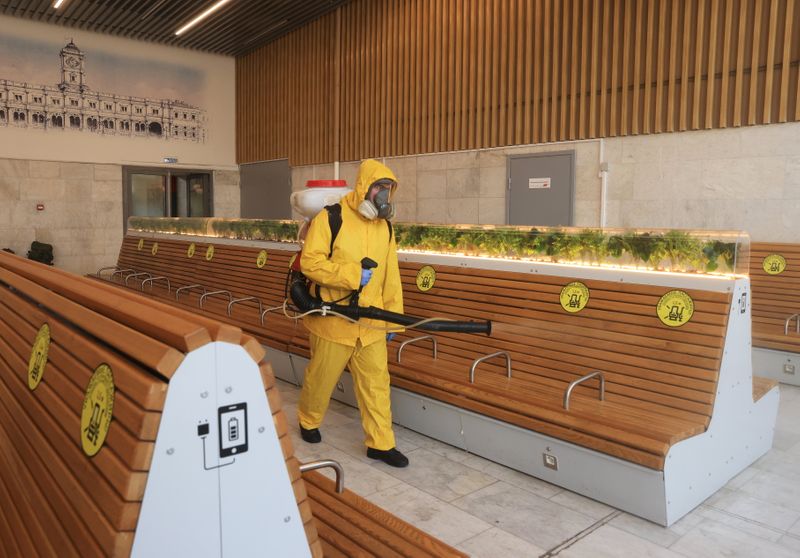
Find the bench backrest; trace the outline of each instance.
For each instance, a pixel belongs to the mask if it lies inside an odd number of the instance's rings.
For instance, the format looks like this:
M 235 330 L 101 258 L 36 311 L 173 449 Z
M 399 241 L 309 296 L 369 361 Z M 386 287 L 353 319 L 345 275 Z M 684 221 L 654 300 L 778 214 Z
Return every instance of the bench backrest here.
M 6 555 L 96 555 L 125 556 L 131 553 L 170 381 L 189 354 L 216 340 L 241 345 L 261 369 L 281 446 L 312 552 L 320 556 L 321 549 L 280 406 L 279 397 L 261 346 L 240 330 L 127 292 L 0 252 L 0 448 L 0 502 L 0 550 Z M 109 367 L 114 386 L 113 413 L 104 443 L 93 457 L 88 455 L 81 437 L 97 441 L 94 423 L 99 414 L 90 413 L 89 428 L 81 423 L 86 391 L 96 370 Z M 46 362 L 36 338 L 45 323 L 50 329 Z M 31 391 L 28 381 L 29 362 L 40 383 Z
M 778 243 L 752 243 L 750 247 L 751 252 L 750 263 L 750 275 L 752 294 L 752 313 L 754 320 L 758 319 L 777 326 L 783 327 L 785 321 L 790 315 L 800 312 L 800 244 Z M 782 272 L 776 273 L 780 268 L 773 269 L 770 265 L 776 258 L 768 259 L 766 265 L 772 272 L 765 271 L 765 259 L 776 255 L 782 257 L 785 261 L 785 268 Z

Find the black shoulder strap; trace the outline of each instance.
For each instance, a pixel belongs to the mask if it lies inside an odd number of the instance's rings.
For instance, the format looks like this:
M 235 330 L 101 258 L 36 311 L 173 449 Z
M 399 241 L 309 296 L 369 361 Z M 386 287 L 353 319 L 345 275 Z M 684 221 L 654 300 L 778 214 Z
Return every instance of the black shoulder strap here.
M 334 243 L 341 229 L 342 224 L 341 205 L 338 203 L 326 206 L 325 207 L 328 213 L 329 226 L 331 233 L 331 238 L 329 252 L 329 259 L 333 253 Z M 387 219 L 386 221 L 389 233 L 389 241 L 391 241 L 393 234 L 393 227 L 391 222 Z
M 332 257 L 335 239 L 338 235 L 342 225 L 341 207 L 340 203 L 324 206 L 328 213 L 329 226 L 331 233 L 331 237 L 329 253 L 329 258 Z

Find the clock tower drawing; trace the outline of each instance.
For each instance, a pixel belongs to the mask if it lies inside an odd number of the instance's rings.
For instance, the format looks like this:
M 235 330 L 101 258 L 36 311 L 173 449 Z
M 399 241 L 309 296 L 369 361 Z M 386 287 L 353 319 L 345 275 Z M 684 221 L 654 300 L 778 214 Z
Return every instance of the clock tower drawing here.
M 58 87 L 63 91 L 79 92 L 81 93 L 85 91 L 86 87 L 84 80 L 84 53 L 71 41 L 64 47 L 60 50 L 61 68 L 61 81 Z

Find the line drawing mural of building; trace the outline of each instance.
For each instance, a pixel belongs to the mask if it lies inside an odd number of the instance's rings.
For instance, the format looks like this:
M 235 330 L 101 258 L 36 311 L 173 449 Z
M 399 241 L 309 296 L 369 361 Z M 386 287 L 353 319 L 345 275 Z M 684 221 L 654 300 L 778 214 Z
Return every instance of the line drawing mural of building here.
M 60 69 L 61 81 L 55 86 L 39 85 L 0 79 L 0 126 L 13 126 L 44 129 L 69 129 L 103 134 L 191 141 L 203 143 L 206 138 L 205 111 L 180 100 L 170 100 L 128 96 L 93 91 L 85 83 L 85 54 L 71 40 L 60 50 Z

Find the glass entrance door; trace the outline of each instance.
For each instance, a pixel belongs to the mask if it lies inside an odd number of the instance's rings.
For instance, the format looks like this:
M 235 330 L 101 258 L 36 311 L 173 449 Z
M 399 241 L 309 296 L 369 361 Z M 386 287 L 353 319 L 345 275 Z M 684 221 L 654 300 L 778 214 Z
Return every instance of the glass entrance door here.
M 166 198 L 166 176 L 153 174 L 132 173 L 130 176 L 130 196 L 131 202 L 129 210 L 130 215 L 154 217 L 163 217 L 167 215 Z
M 124 172 L 125 191 L 125 224 L 129 216 L 158 217 L 212 217 L 211 173 L 180 171 L 170 169 L 134 169 L 126 168 Z

